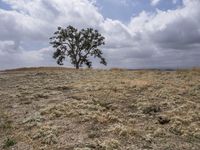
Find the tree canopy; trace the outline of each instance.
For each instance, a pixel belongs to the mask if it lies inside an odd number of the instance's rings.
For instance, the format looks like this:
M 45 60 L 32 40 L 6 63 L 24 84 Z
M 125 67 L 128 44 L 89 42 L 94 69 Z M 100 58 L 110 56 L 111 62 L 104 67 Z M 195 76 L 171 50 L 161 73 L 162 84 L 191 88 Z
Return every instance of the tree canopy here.
M 63 61 L 68 57 L 70 58 L 71 64 L 73 64 L 76 69 L 78 69 L 84 65 L 84 64 L 89 68 L 91 68 L 92 64 L 91 60 L 89 59 L 92 57 L 96 58 L 96 57 L 100 59 L 100 63 L 104 65 L 108 65 L 104 57 L 103 59 L 103 54 L 102 52 L 98 47 L 105 44 L 104 40 L 106 39 L 97 31 L 92 28 L 81 29 L 80 31 L 72 26 L 68 26 L 67 28 L 58 27 L 58 29 L 50 39 L 50 45 L 51 43 L 54 49 L 55 47 L 55 51 L 53 55 L 59 65 L 63 65 Z

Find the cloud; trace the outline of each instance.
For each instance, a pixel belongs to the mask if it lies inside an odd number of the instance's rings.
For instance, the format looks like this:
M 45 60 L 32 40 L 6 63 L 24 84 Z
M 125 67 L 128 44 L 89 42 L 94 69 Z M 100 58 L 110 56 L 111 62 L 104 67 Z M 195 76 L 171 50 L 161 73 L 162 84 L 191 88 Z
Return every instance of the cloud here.
M 150 0 L 152 6 L 155 6 L 159 4 L 162 0 Z M 171 0 L 172 2 L 172 4 L 178 4 L 176 3 L 180 0 Z
M 151 0 L 151 5 L 155 6 L 156 5 L 161 1 L 159 0 Z
M 145 68 L 162 67 L 184 67 L 199 66 L 200 62 L 200 9 L 200 0 L 183 0 L 183 6 L 174 10 L 150 12 L 144 11 L 138 15 L 130 19 L 130 23 L 126 24 L 118 20 L 114 20 L 110 18 L 104 18 L 95 5 L 95 1 L 83 0 L 72 0 L 68 1 L 58 0 L 3 0 L 13 9 L 9 10 L 0 9 L 0 28 L 1 32 L 0 37 L 0 69 L 27 66 L 33 66 L 56 65 L 55 60 L 52 59 L 52 54 L 53 50 L 48 46 L 49 38 L 59 25 L 64 27 L 70 24 L 78 28 L 92 27 L 98 29 L 106 38 L 106 44 L 103 48 L 104 55 L 108 61 L 109 67 Z M 100 65 L 95 61 L 95 67 L 100 67 Z M 68 61 L 65 65 L 69 66 Z
M 150 49 L 158 52 L 151 58 L 156 59 L 162 58 L 161 62 L 158 63 L 162 64 L 162 62 L 164 67 L 167 62 L 174 61 L 174 63 L 170 67 L 174 65 L 174 67 L 179 66 L 187 66 L 198 65 L 200 61 L 195 59 L 196 62 L 189 60 L 194 56 L 199 56 L 200 52 L 199 53 L 200 39 L 200 15 L 199 17 L 200 11 L 198 8 L 200 7 L 200 1 L 196 0 L 188 1 L 189 0 L 184 0 L 184 6 L 175 10 L 162 11 L 158 10 L 155 14 L 143 12 L 139 15 L 131 20 L 129 27 L 136 36 L 141 38 L 141 42 L 148 41 L 152 44 L 154 48 L 150 48 Z M 182 60 L 180 61 L 175 61 L 172 59 Z M 190 57 L 187 57 L 189 53 Z
M 199 30 L 200 18 L 199 13 L 200 15 L 200 10 L 198 9 L 200 6 L 200 1 L 194 0 L 190 1 L 184 0 L 185 7 L 174 10 L 165 12 L 163 11 L 158 11 L 156 15 L 152 17 L 148 17 L 153 19 L 146 23 L 146 33 L 150 33 L 149 34 L 154 43 L 158 44 L 161 48 L 176 49 L 182 50 L 187 49 L 192 49 L 189 47 L 191 47 L 200 43 L 200 34 Z
M 46 65 L 53 65 L 55 64 L 53 60 L 51 59 L 52 57 L 53 50 L 49 47 L 37 50 L 27 51 L 20 48 L 19 47 L 17 51 L 16 48 L 16 46 L 14 41 L 0 41 L 0 59 L 1 69 L 5 69 L 21 67 L 36 66 L 40 66 L 41 64 Z

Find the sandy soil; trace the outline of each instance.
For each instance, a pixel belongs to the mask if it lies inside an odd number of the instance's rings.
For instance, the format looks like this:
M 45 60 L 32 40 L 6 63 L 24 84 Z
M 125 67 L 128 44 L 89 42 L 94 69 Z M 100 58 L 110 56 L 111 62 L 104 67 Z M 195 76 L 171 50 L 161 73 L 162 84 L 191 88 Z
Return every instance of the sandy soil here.
M 136 71 L 120 70 L 114 69 L 109 71 L 103 70 L 76 70 L 70 69 L 40 68 L 38 69 L 24 69 L 12 71 L 7 71 L 0 74 L 0 149 L 29 150 L 131 150 L 145 150 L 149 149 L 158 150 L 200 150 L 200 70 L 158 71 Z

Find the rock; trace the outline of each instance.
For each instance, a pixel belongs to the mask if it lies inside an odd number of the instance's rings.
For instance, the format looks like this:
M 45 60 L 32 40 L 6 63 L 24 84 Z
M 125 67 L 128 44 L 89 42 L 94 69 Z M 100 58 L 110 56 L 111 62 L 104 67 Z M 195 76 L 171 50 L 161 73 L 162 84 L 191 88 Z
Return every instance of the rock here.
M 170 120 L 168 117 L 164 116 L 159 116 L 158 118 L 158 122 L 163 125 L 166 124 L 167 124 L 171 121 Z

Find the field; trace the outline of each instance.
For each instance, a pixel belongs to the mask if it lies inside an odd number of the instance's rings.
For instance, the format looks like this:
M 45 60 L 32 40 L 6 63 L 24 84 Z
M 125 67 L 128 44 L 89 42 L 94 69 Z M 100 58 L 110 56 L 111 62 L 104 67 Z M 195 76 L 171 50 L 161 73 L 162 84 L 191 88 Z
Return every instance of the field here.
M 200 69 L 168 71 L 150 70 L 139 70 L 133 71 L 120 69 L 104 70 L 92 70 L 86 69 L 81 70 L 54 68 L 34 68 L 0 72 L 0 149 L 29 150 L 131 150 L 146 150 L 150 149 L 157 150 L 200 150 Z

